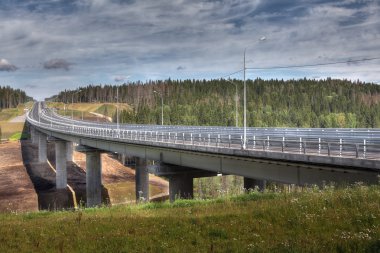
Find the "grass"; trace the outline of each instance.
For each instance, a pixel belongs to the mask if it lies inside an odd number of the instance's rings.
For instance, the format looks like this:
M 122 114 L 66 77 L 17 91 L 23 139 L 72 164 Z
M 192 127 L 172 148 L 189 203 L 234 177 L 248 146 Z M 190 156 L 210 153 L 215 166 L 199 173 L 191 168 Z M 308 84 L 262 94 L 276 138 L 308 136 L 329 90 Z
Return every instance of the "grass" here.
M 93 119 L 97 117 L 90 113 L 92 112 L 97 113 L 110 117 L 111 117 L 116 113 L 117 103 L 82 103 L 66 104 L 59 102 L 47 102 L 47 106 L 59 109 L 58 112 L 62 115 L 71 116 L 71 110 L 74 109 L 74 117 L 81 120 L 82 115 L 82 111 L 84 119 Z M 118 108 L 121 110 L 131 110 L 131 108 L 128 104 L 120 103 Z M 64 109 L 66 106 L 66 112 Z
M 286 193 L 270 192 L 262 193 L 252 192 L 246 195 L 208 200 L 178 200 L 174 204 L 164 203 L 151 203 L 136 205 L 98 208 L 75 211 L 47 212 L 20 214 L 0 214 L 0 252 L 7 252 L 172 252 L 380 252 L 380 187 L 357 185 L 351 188 L 338 189 L 328 188 L 321 191 L 317 189 L 308 189 L 304 192 Z
M 111 198 L 112 202 L 117 204 L 119 203 L 123 203 L 131 201 L 135 201 L 136 198 L 135 193 L 135 186 L 134 182 L 120 182 L 116 183 L 106 184 L 104 186 L 107 188 L 110 199 Z M 150 184 L 149 188 L 150 192 L 150 196 L 153 196 L 162 193 L 162 191 L 158 186 Z
M 25 113 L 24 109 L 29 108 L 31 108 L 33 104 L 33 102 L 27 102 L 29 103 L 19 105 L 15 108 L 11 108 L 3 109 L 0 111 L 0 121 L 8 121 L 18 116 L 20 116 L 24 114 Z
M 8 139 L 12 138 L 13 139 L 17 139 L 18 136 L 21 137 L 21 132 L 22 132 L 24 127 L 24 123 L 22 122 L 8 122 L 0 121 L 1 135 L 1 139 Z

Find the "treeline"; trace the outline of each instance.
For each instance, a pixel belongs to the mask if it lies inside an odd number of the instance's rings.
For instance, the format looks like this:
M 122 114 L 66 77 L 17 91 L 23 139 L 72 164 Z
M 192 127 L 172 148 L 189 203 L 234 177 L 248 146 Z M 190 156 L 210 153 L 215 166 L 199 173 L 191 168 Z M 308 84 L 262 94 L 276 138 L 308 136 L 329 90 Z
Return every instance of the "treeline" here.
M 18 105 L 32 100 L 32 98 L 28 96 L 27 96 L 25 92 L 19 89 L 14 89 L 8 86 L 0 86 L 0 110 L 6 108 L 13 108 L 18 106 Z
M 263 80 L 259 79 L 247 81 L 247 122 L 248 126 L 267 127 L 348 127 L 352 128 L 369 127 L 380 127 L 380 86 L 373 84 L 355 81 L 328 79 L 324 80 Z M 119 93 L 119 102 L 129 104 L 133 110 L 128 111 L 124 110 L 120 114 L 120 121 L 128 123 L 161 124 L 161 92 L 164 102 L 164 124 L 183 125 L 208 125 L 235 126 L 235 84 L 238 89 L 238 125 L 243 126 L 243 82 L 239 80 L 230 80 L 234 83 L 223 80 L 168 80 L 164 81 L 150 81 L 146 83 L 132 83 L 119 86 L 109 85 L 91 85 L 73 91 L 65 90 L 53 98 L 57 101 L 70 103 L 73 97 L 74 102 L 116 102 L 117 88 Z

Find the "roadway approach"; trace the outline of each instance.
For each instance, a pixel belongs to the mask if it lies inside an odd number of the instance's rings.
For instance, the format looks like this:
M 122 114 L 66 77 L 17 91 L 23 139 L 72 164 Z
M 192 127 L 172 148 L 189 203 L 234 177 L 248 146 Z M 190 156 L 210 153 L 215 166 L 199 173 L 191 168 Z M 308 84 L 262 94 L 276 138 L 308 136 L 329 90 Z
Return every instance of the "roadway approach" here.
M 43 163 L 47 161 L 47 141 L 55 142 L 56 160 L 56 188 L 62 189 L 67 187 L 66 161 L 72 161 L 73 149 L 86 154 L 86 183 L 87 207 L 101 205 L 101 164 L 100 153 L 105 152 L 112 152 L 136 158 L 136 201 L 149 199 L 149 172 L 168 178 L 170 200 L 193 197 L 193 178 L 212 176 L 219 174 L 239 175 L 244 177 L 244 189 L 255 188 L 264 189 L 267 180 L 286 184 L 322 186 L 331 182 L 338 184 L 349 184 L 362 181 L 367 184 L 379 184 L 380 166 L 380 129 L 357 129 L 273 128 L 246 128 L 246 146 L 243 145 L 243 128 L 231 127 L 180 126 L 101 123 L 78 120 L 60 115 L 52 109 L 46 107 L 43 102 L 37 102 L 27 114 L 27 121 L 30 127 L 32 142 L 38 143 L 39 162 Z M 149 160 L 155 161 L 160 165 L 152 167 L 147 166 Z

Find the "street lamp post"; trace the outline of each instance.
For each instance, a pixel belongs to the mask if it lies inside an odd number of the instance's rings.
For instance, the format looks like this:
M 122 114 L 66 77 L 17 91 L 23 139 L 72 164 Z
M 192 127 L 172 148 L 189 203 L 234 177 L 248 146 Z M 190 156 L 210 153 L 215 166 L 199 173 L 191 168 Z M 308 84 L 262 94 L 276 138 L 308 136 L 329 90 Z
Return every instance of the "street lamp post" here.
M 116 92 L 117 94 L 116 93 L 117 97 L 116 95 L 117 102 L 116 100 L 117 104 L 117 130 L 119 133 L 119 100 L 118 98 L 119 94 L 118 90 L 119 92 L 119 86 L 117 86 L 117 90 Z
M 246 149 L 246 134 L 247 130 L 246 121 L 246 63 L 245 59 L 246 53 L 246 49 L 244 50 L 243 65 L 243 71 L 244 89 L 244 133 L 242 149 Z
M 164 114 L 163 109 L 163 97 L 162 93 L 158 92 L 154 90 L 153 92 L 159 94 L 161 97 L 161 125 L 165 124 L 164 123 L 163 112 Z

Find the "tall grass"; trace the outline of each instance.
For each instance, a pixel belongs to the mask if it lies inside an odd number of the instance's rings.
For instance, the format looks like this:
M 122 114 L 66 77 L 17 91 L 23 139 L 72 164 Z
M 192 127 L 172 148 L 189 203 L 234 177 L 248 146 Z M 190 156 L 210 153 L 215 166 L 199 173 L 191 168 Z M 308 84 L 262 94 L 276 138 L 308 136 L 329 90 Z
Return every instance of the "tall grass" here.
M 349 188 L 339 189 L 328 187 L 324 189 L 312 188 L 292 193 L 271 191 L 263 193 L 254 192 L 239 196 L 205 200 L 178 200 L 174 204 L 164 203 L 150 203 L 138 205 L 82 209 L 78 211 L 46 212 L 23 214 L 0 214 L 0 252 L 7 252 L 140 252 L 380 252 L 380 187 L 357 185 Z

